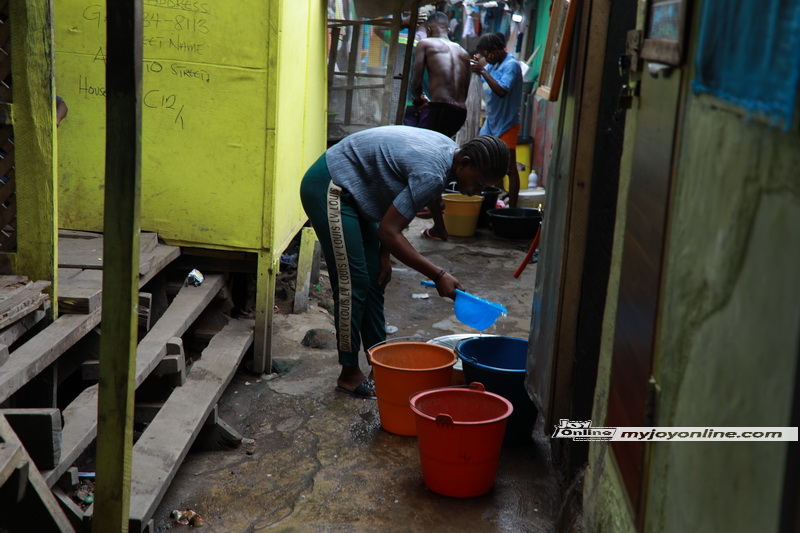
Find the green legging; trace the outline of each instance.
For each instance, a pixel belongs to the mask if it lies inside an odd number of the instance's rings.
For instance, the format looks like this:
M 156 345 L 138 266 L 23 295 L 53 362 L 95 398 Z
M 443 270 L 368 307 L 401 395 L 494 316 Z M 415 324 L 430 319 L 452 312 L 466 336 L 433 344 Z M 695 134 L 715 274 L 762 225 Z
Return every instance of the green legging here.
M 377 223 L 368 220 L 360 214 L 349 192 L 332 183 L 324 153 L 306 173 L 301 183 L 300 194 L 303 207 L 316 233 L 325 257 L 333 292 L 335 322 L 340 365 L 357 366 L 359 349 L 362 341 L 366 349 L 385 340 L 384 295 L 385 283 L 379 286 L 380 262 L 379 258 L 380 244 L 377 233 Z

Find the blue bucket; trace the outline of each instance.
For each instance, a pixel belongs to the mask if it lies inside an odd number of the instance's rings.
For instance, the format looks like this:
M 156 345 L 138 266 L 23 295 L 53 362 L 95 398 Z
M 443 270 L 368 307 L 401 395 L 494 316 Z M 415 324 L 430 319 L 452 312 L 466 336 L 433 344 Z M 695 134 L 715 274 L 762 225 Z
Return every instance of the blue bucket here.
M 505 444 L 516 444 L 530 441 L 537 415 L 537 411 L 525 388 L 526 363 L 528 350 L 528 341 L 523 339 L 498 336 L 496 337 L 477 337 L 461 341 L 456 348 L 456 354 L 462 362 L 465 383 L 478 382 L 483 384 L 486 390 L 502 396 L 512 403 L 514 410 L 508 421 L 505 436 Z

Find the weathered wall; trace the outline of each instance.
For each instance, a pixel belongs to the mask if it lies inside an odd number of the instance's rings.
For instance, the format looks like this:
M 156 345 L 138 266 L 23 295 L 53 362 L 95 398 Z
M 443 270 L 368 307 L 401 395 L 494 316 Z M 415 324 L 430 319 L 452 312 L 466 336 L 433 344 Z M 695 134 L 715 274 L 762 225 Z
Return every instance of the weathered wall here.
M 660 335 L 657 351 L 656 376 L 662 388 L 656 422 L 659 426 L 788 426 L 800 335 L 800 247 L 800 182 L 797 178 L 800 166 L 799 135 L 784 133 L 715 105 L 714 99 L 691 97 L 688 102 L 671 217 Z M 648 524 L 652 531 L 708 530 L 729 531 L 777 531 L 787 443 L 658 443 L 652 448 Z
M 800 182 L 797 171 L 800 167 L 799 134 L 782 132 L 708 97 L 688 97 L 678 143 L 679 153 L 671 200 L 664 282 L 654 373 L 661 388 L 655 422 L 656 426 L 788 426 L 800 337 L 800 251 Z M 788 443 L 662 443 L 651 445 L 647 487 L 646 532 L 698 531 L 777 531 Z M 624 531 L 632 529 L 632 518 L 607 448 L 601 443 L 593 446 L 585 491 L 586 514 L 592 531 Z M 611 344 L 605 341 L 596 396 L 595 424 L 605 419 Z M 618 269 L 612 277 L 609 295 L 617 293 Z M 607 319 L 605 330 L 614 332 Z

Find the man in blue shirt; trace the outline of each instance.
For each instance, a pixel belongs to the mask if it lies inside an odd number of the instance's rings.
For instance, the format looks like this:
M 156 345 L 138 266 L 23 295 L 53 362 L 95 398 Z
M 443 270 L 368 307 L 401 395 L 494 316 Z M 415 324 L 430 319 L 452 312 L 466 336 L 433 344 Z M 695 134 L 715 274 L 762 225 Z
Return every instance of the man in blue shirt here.
M 521 123 L 519 110 L 522 102 L 522 90 L 523 78 L 521 68 L 517 60 L 505 51 L 505 37 L 500 33 L 490 33 L 482 36 L 478 41 L 476 48 L 480 57 L 471 61 L 473 72 L 480 74 L 484 80 L 484 97 L 486 105 L 486 119 L 480 131 L 480 135 L 490 135 L 498 137 L 507 144 L 511 152 L 508 171 L 509 185 L 509 202 L 511 207 L 516 207 L 520 185 L 519 174 L 516 164 L 516 146 Z

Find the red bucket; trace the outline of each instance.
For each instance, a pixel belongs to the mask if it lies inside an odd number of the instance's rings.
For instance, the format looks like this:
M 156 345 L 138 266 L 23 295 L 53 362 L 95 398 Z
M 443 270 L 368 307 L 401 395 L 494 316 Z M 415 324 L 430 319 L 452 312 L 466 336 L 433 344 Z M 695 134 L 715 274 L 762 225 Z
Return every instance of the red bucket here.
M 507 421 L 513 410 L 512 403 L 499 395 L 485 391 L 482 384 L 473 381 L 468 388 L 459 387 L 428 390 L 414 394 L 409 400 L 416 419 L 419 450 L 424 484 L 432 491 L 445 496 L 464 498 L 480 496 L 490 491 L 494 483 Z

